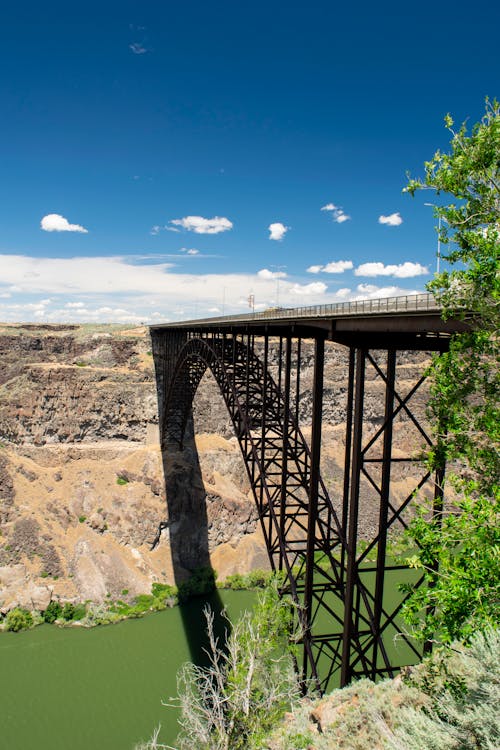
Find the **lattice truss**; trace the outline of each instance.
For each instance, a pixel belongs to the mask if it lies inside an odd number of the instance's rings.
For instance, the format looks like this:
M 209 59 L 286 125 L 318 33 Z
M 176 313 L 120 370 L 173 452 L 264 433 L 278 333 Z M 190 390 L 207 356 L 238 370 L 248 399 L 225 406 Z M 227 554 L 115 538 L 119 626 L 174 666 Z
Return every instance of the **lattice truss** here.
M 294 599 L 303 645 L 302 679 L 315 681 L 320 688 L 349 682 L 354 676 L 391 675 L 396 668 L 421 656 L 410 639 L 400 634 L 397 647 L 393 641 L 398 628 L 396 620 L 402 604 L 402 598 L 395 602 L 385 595 L 385 581 L 403 573 L 403 566 L 391 563 L 387 556 L 388 535 L 406 527 L 408 512 L 416 492 L 429 485 L 428 495 L 439 496 L 432 477 L 422 466 L 420 452 L 432 445 L 431 438 L 411 406 L 426 377 L 420 375 L 413 384 L 405 377 L 403 394 L 395 385 L 396 353 L 350 349 L 347 392 L 343 488 L 330 497 L 320 474 L 320 461 L 324 359 L 324 341 L 320 338 L 315 341 L 311 438 L 309 446 L 299 425 L 302 385 L 301 339 L 259 337 L 223 334 L 190 335 L 178 353 L 175 366 L 165 384 L 166 395 L 162 429 L 164 445 L 182 443 L 193 399 L 203 374 L 210 368 L 221 391 L 242 451 L 273 569 L 285 571 L 285 588 Z M 359 543 L 360 515 L 375 505 L 378 515 L 375 534 Z M 365 392 L 377 381 L 380 387 L 376 399 L 382 414 L 373 415 L 373 397 L 369 422 L 365 418 Z M 403 437 L 404 450 L 393 448 L 394 436 Z M 396 478 L 397 491 L 392 491 L 391 474 Z

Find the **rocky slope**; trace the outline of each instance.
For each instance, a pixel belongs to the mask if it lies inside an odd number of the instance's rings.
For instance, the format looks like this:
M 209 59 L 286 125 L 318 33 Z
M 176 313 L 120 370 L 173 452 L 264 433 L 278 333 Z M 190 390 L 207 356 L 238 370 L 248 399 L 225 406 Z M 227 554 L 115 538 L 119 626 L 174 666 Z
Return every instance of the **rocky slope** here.
M 0 325 L 0 611 L 17 605 L 43 609 L 54 596 L 73 601 L 126 597 L 149 591 L 152 581 L 174 582 L 170 529 L 165 527 L 154 550 L 150 550 L 162 522 L 168 522 L 164 466 L 158 443 L 158 414 L 156 384 L 148 329 L 105 326 L 62 326 Z M 189 506 L 195 489 L 205 498 L 207 556 L 222 578 L 234 572 L 267 566 L 267 558 L 239 448 L 223 402 L 213 379 L 207 374 L 199 387 L 194 410 L 196 442 L 170 467 L 170 494 L 175 492 L 185 525 L 189 527 Z M 330 345 L 327 352 L 324 419 L 323 475 L 334 497 L 338 497 L 342 478 L 347 362 L 344 350 Z M 310 428 L 312 349 L 305 345 L 301 418 L 306 436 Z M 381 382 L 368 372 L 367 403 L 367 429 L 373 431 L 380 422 Z M 422 370 L 423 354 L 408 354 L 400 363 L 400 376 L 409 386 Z M 371 535 L 378 511 L 366 486 L 362 493 L 363 534 Z M 413 487 L 406 467 L 395 474 L 394 491 L 402 499 Z M 398 426 L 401 450 L 408 441 L 406 422 Z M 423 414 L 426 394 L 422 392 L 416 410 Z

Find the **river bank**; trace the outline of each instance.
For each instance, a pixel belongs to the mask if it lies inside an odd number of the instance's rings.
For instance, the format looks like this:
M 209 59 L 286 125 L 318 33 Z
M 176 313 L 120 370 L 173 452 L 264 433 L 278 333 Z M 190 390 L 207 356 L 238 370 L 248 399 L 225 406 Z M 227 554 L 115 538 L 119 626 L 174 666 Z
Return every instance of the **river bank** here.
M 153 583 L 150 594 L 138 595 L 128 600 L 120 599 L 113 601 L 76 603 L 52 600 L 44 611 L 16 607 L 5 614 L 0 622 L 0 632 L 18 632 L 31 629 L 42 624 L 54 624 L 59 627 L 81 627 L 88 628 L 120 622 L 124 620 L 142 618 L 147 614 L 161 611 L 184 604 L 196 597 L 210 597 L 216 589 L 222 590 L 249 591 L 264 587 L 271 579 L 272 573 L 268 571 L 256 570 L 246 574 L 235 574 L 220 582 L 216 582 L 216 573 L 210 568 L 200 568 L 192 572 L 192 576 L 177 587 L 169 584 Z M 129 591 L 122 590 L 123 597 L 128 597 Z

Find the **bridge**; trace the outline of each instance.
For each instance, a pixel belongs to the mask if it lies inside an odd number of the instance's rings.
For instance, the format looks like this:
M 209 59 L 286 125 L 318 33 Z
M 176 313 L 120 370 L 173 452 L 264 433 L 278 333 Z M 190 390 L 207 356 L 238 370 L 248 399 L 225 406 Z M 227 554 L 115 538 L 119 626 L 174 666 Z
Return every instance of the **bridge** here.
M 401 665 L 419 660 L 422 654 L 410 637 L 400 634 L 394 643 L 403 596 L 396 601 L 387 592 L 408 575 L 408 570 L 390 555 L 390 539 L 406 528 L 413 504 L 422 496 L 429 498 L 434 514 L 442 509 L 444 466 L 431 475 L 421 456 L 433 446 L 433 437 L 422 409 L 426 376 L 423 358 L 410 353 L 447 351 L 450 335 L 464 329 L 464 322 L 442 319 L 440 308 L 430 294 L 288 309 L 274 308 L 263 312 L 186 321 L 153 326 L 151 332 L 160 399 L 160 433 L 164 452 L 182 451 L 194 396 L 203 375 L 210 369 L 220 389 L 242 452 L 272 568 L 283 572 L 285 590 L 295 602 L 302 648 L 301 675 L 323 689 L 329 684 L 347 685 L 353 678 L 392 676 Z M 343 477 L 333 484 L 321 475 L 322 443 L 329 422 L 325 419 L 323 397 L 330 342 L 341 346 L 345 352 L 345 382 L 341 388 L 345 406 L 345 424 L 336 444 L 343 449 Z M 370 531 L 359 533 L 366 513 L 373 515 Z M 304 426 L 304 403 L 310 404 L 310 425 Z M 368 415 L 366 411 L 368 391 L 372 392 Z M 403 353 L 413 361 L 411 367 L 404 363 Z

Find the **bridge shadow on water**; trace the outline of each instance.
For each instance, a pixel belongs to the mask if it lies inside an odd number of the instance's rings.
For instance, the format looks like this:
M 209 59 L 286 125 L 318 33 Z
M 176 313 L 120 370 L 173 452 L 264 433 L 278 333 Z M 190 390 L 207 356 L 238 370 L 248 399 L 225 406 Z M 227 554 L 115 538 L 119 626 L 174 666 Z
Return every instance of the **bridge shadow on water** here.
M 167 442 L 162 451 L 162 457 L 168 516 L 168 530 L 175 585 L 182 588 L 189 581 L 196 587 L 203 586 L 203 580 L 210 580 L 211 563 L 209 549 L 206 497 L 194 435 L 193 419 L 190 415 L 186 429 L 183 450 L 175 442 Z M 208 645 L 204 608 L 209 607 L 214 614 L 214 629 L 220 644 L 224 643 L 229 624 L 223 615 L 224 606 L 218 590 L 214 587 L 211 591 L 194 594 L 186 601 L 180 602 L 179 607 L 192 662 L 200 666 L 207 664 L 206 649 Z

